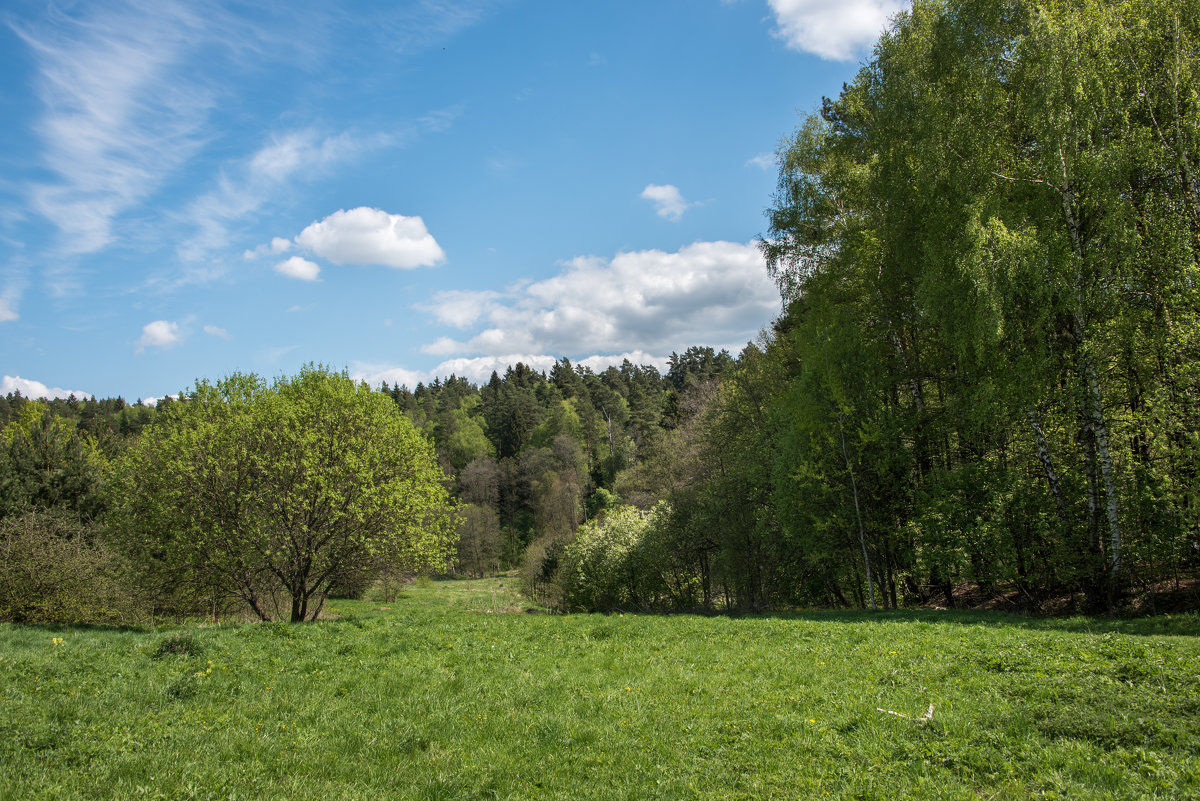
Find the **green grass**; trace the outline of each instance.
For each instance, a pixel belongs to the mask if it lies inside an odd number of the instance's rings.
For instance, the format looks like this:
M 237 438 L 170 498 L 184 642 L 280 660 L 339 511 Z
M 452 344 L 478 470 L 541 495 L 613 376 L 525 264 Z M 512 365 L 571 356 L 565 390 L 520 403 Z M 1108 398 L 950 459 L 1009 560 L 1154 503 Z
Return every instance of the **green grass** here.
M 1117 622 L 949 613 L 823 613 L 747 618 L 525 614 L 507 579 L 411 586 L 395 604 L 333 601 L 340 619 L 299 626 L 280 624 L 133 630 L 0 626 L 0 799 L 57 798 L 367 799 L 796 798 L 1183 798 L 1200 796 L 1200 627 L 1195 616 Z M 917 717 L 933 704 L 934 720 L 923 723 L 878 712 L 878 707 Z

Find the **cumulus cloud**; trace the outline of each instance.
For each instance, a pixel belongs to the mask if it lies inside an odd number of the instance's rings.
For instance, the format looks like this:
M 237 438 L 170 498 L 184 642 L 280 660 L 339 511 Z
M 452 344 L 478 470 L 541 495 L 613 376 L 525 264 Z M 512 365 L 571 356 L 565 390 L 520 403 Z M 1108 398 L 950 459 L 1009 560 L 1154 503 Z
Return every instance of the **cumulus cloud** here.
M 443 361 L 431 370 L 413 370 L 398 366 L 373 363 L 355 363 L 351 370 L 352 379 L 364 381 L 374 387 L 385 381 L 390 384 L 414 388 L 419 383 L 427 383 L 438 377 L 445 379 L 452 375 L 464 378 L 476 384 L 486 383 L 494 371 L 502 375 L 510 367 L 522 363 L 537 371 L 548 373 L 560 357 L 546 354 L 513 354 L 456 358 Z M 578 359 L 572 362 L 574 366 L 581 366 L 600 373 L 611 366 L 619 366 L 625 361 L 640 365 L 652 365 L 664 372 L 668 367 L 668 358 L 638 350 L 617 354 L 595 355 Z
M 17 392 L 26 398 L 42 398 L 49 399 L 60 398 L 64 399 L 73 395 L 80 400 L 91 396 L 87 393 L 77 390 L 69 390 L 56 387 L 52 388 L 41 382 L 20 377 L 4 375 L 0 380 L 0 395 L 6 395 Z
M 151 396 L 140 399 L 139 404 L 144 407 L 157 407 L 158 402 L 166 398 L 177 400 L 182 397 L 182 393 L 176 393 L 163 396 Z
M 471 310 L 479 310 L 478 318 L 486 328 L 463 342 L 445 337 L 426 345 L 424 351 L 435 355 L 490 356 L 508 358 L 513 354 L 562 354 L 574 358 L 585 354 L 634 352 L 667 353 L 698 344 L 737 348 L 754 337 L 779 311 L 779 294 L 768 276 L 761 253 L 755 245 L 726 242 L 699 242 L 672 253 L 655 250 L 621 253 L 612 258 L 580 257 L 567 263 L 564 270 L 551 278 L 510 288 L 509 292 L 455 292 L 448 298 L 464 312 L 461 319 L 469 319 Z M 456 318 L 454 312 L 438 315 L 446 323 Z
M 558 274 L 540 281 L 518 283 L 504 290 L 438 292 L 430 303 L 417 307 L 432 314 L 441 324 L 481 330 L 463 341 L 444 336 L 425 345 L 422 351 L 445 358 L 432 370 L 414 370 L 402 366 L 367 362 L 352 365 L 352 375 L 373 385 L 385 382 L 409 386 L 454 374 L 480 384 L 520 361 L 538 371 L 548 371 L 563 357 L 598 372 L 624 361 L 666 369 L 669 354 L 697 344 L 738 351 L 780 312 L 779 295 L 755 243 L 696 242 L 675 252 L 650 250 L 621 253 L 611 258 L 580 257 L 567 262 Z
M 179 343 L 181 339 L 180 331 L 178 323 L 164 320 L 159 320 L 146 324 L 143 328 L 141 337 L 137 343 L 137 352 L 142 352 L 148 347 L 156 347 L 167 348 Z
M 402 269 L 434 265 L 444 261 L 445 255 L 441 247 L 427 230 L 422 218 L 391 214 L 376 208 L 359 207 L 348 210 L 340 210 L 317 222 L 310 224 L 295 238 L 298 244 L 315 254 L 336 264 L 358 264 L 381 265 Z
M 185 217 L 197 232 L 181 244 L 177 253 L 184 262 L 204 261 L 211 253 L 227 246 L 230 240 L 229 226 L 256 213 L 300 177 L 317 175 L 368 152 L 393 143 L 395 138 L 385 135 L 358 136 L 348 132 L 324 137 L 313 129 L 302 129 L 275 136 L 251 155 L 223 167 L 214 189 L 200 196 L 189 205 Z M 275 236 L 270 243 L 245 252 L 245 258 L 280 254 L 290 249 L 291 241 Z
M 233 338 L 226 329 L 212 325 L 204 325 L 203 330 L 205 333 L 227 341 Z
M 274 270 L 282 275 L 301 280 L 314 281 L 319 277 L 320 267 L 315 263 L 298 256 L 294 256 L 286 260 L 278 263 L 274 266 Z
M 273 237 L 269 243 L 260 245 L 252 249 L 248 249 L 243 252 L 243 258 L 247 260 L 255 259 L 269 255 L 279 255 L 286 252 L 291 249 L 293 243 L 289 240 L 281 237 Z
M 774 34 L 785 41 L 790 48 L 816 55 L 824 59 L 844 61 L 853 60 L 863 54 L 877 39 L 891 17 L 910 5 L 906 0 L 768 0 L 778 26 Z
M 356 381 L 365 381 L 369 386 L 376 387 L 385 381 L 389 384 L 414 388 L 418 384 L 431 380 L 433 374 L 425 372 L 386 364 L 357 362 L 352 366 L 351 377 Z
M 462 329 L 471 326 L 495 306 L 502 295 L 493 291 L 474 291 L 449 290 L 436 292 L 431 303 L 418 305 L 418 309 L 434 314 L 439 323 Z
M 649 184 L 642 192 L 639 197 L 652 201 L 656 208 L 656 213 L 660 216 L 673 221 L 679 221 L 686 210 L 694 204 L 686 201 L 681 194 L 679 189 L 672 185 L 661 185 Z

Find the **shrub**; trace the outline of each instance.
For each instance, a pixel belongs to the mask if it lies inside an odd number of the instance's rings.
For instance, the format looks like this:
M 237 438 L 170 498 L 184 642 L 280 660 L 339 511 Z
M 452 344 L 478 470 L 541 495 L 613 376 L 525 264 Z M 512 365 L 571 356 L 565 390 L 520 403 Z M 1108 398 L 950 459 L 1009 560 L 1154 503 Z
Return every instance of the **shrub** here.
M 160 659 L 170 656 L 198 657 L 203 655 L 204 649 L 192 634 L 182 633 L 175 633 L 162 639 L 151 656 L 152 659 Z
M 0 519 L 0 620 L 25 623 L 130 623 L 143 617 L 138 599 L 121 580 L 125 572 L 120 558 L 98 541 L 93 530 L 73 516 L 45 511 L 32 511 Z
M 663 502 L 647 512 L 631 506 L 618 507 L 602 518 L 590 521 L 579 528 L 574 539 L 562 549 L 558 574 L 564 607 L 569 610 L 611 611 L 619 609 L 648 609 L 660 606 L 664 597 L 662 549 L 656 546 L 660 531 L 670 512 L 670 506 Z

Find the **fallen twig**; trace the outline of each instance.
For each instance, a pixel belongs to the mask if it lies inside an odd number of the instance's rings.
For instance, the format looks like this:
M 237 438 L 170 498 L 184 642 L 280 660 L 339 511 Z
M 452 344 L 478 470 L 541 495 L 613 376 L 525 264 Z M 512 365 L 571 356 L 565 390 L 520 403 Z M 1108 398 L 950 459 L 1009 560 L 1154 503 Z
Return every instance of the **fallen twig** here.
M 934 711 L 934 707 L 932 703 L 924 715 L 917 717 L 912 717 L 903 713 L 885 709 L 877 708 L 877 711 L 881 712 L 901 718 L 918 722 L 927 722 L 933 719 Z

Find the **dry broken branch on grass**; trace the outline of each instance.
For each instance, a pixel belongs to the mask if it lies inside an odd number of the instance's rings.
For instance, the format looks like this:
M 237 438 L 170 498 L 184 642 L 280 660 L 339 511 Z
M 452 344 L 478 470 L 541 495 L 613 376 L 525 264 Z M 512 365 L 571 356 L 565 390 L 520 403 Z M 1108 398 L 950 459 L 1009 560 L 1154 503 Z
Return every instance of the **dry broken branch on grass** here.
M 927 722 L 933 719 L 934 711 L 934 707 L 931 703 L 925 714 L 918 717 L 914 717 L 895 711 L 877 708 L 877 711 L 915 722 Z

